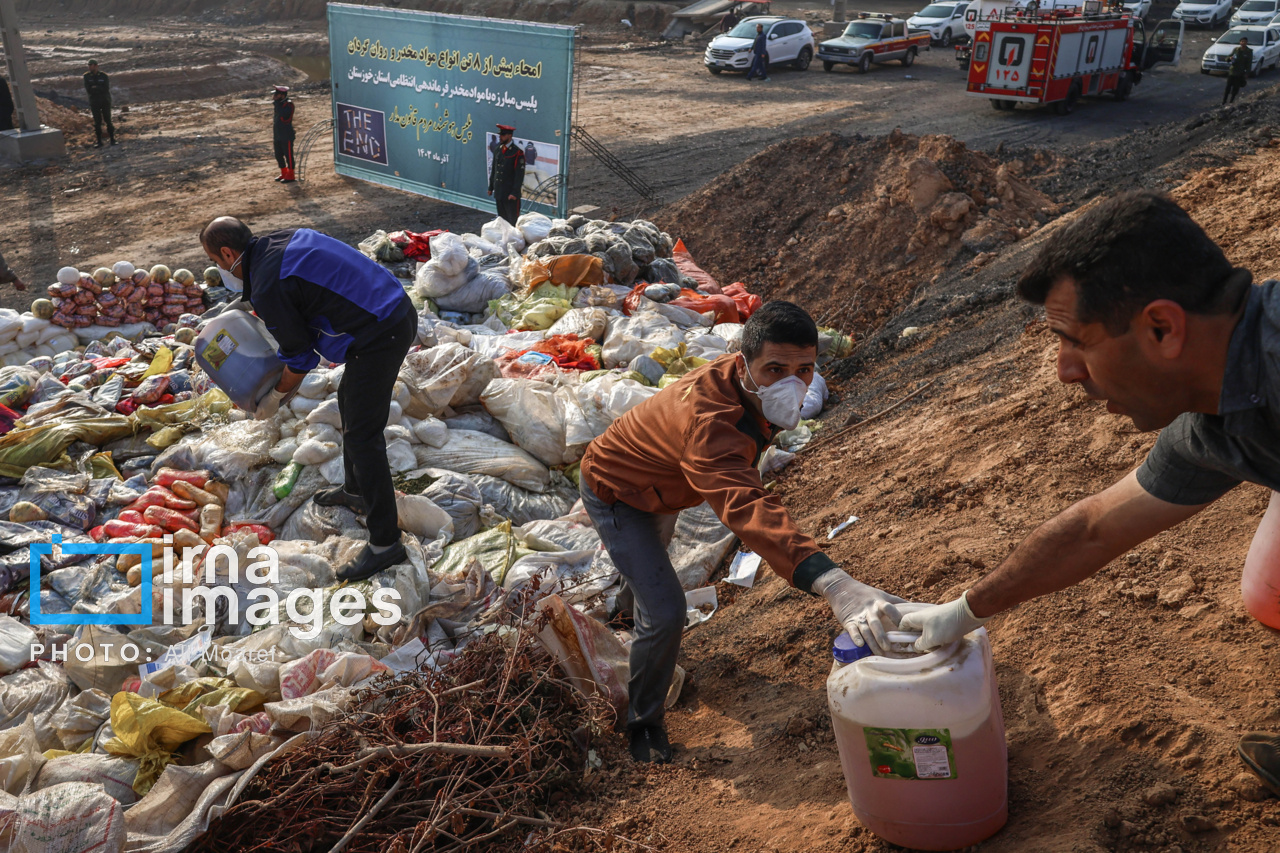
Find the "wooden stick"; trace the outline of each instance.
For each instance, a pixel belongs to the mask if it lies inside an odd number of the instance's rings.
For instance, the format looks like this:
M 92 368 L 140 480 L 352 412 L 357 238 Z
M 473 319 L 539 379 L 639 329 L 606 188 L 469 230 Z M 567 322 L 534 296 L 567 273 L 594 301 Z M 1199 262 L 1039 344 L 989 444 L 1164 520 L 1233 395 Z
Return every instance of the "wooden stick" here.
M 355 839 L 361 831 L 391 799 L 401 787 L 405 777 L 401 775 L 392 786 L 364 816 L 352 826 L 336 844 L 331 848 L 330 853 L 341 853 L 351 841 Z
M 874 415 L 856 423 L 850 424 L 835 432 L 822 437 L 806 446 L 805 450 L 811 450 L 824 445 L 838 437 L 882 418 L 937 383 L 937 377 L 900 400 Z

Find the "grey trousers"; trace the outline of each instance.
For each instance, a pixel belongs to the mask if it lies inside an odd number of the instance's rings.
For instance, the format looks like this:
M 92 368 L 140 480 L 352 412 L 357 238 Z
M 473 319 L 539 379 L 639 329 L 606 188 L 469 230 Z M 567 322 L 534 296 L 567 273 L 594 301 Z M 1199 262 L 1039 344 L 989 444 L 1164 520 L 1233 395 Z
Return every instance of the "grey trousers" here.
M 685 596 L 667 552 L 678 516 L 645 512 L 621 502 L 605 503 L 590 488 L 583 479 L 580 490 L 584 505 L 624 582 L 618 603 L 625 608 L 630 603 L 635 626 L 635 637 L 630 649 L 630 664 L 628 729 L 662 724 L 666 696 L 673 678 L 686 619 Z

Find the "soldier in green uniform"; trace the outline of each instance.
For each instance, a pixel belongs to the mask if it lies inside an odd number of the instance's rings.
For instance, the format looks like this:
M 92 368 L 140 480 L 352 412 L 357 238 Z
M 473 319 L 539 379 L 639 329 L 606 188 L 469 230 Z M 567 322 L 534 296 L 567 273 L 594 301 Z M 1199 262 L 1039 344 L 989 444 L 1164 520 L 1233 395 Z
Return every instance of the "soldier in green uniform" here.
M 1241 89 L 1245 87 L 1248 73 L 1253 69 L 1253 52 L 1249 46 L 1247 38 L 1241 38 L 1239 44 L 1230 55 L 1231 64 L 1228 73 L 1226 87 L 1223 98 L 1223 105 L 1233 102 Z
M 493 160 L 489 178 L 488 195 L 494 196 L 498 215 L 514 226 L 520 212 L 520 205 L 525 169 L 525 154 L 513 141 L 514 126 L 498 124 L 499 144 L 493 155 Z
M 88 63 L 88 72 L 83 75 L 85 89 L 87 93 L 94 124 L 96 138 L 95 147 L 103 147 L 103 124 L 105 124 L 112 145 L 116 145 L 116 140 L 111 115 L 111 100 L 108 75 L 98 70 L 98 62 L 91 59 Z

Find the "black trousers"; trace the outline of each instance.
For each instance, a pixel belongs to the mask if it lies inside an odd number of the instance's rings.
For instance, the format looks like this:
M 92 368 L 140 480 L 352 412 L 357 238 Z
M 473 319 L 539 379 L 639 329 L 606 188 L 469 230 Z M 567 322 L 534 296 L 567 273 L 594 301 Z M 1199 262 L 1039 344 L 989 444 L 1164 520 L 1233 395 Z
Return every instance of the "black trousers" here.
M 498 215 L 503 219 L 514 226 L 520 214 L 521 199 L 518 195 L 516 199 L 509 199 L 505 197 L 511 193 L 501 193 L 495 192 L 495 200 Z
M 1246 85 L 1246 78 L 1243 76 L 1228 76 L 1223 99 L 1223 103 L 1233 102 L 1239 93 Z
M 384 434 L 394 385 L 405 356 L 416 339 L 418 324 L 416 312 L 410 310 L 391 332 L 359 350 L 348 352 L 345 369 L 338 390 L 338 404 L 343 427 L 343 446 L 346 492 L 363 497 L 368 508 L 367 523 L 371 544 L 378 546 L 392 545 L 400 539 L 393 483 L 387 458 Z
M 101 142 L 103 135 L 103 124 L 105 123 L 106 128 L 110 138 L 114 140 L 114 126 L 111 117 L 111 103 L 100 103 L 91 101 L 90 106 L 94 124 L 96 139 Z
M 294 169 L 294 140 L 290 139 L 288 140 L 274 139 L 274 155 L 280 169 Z

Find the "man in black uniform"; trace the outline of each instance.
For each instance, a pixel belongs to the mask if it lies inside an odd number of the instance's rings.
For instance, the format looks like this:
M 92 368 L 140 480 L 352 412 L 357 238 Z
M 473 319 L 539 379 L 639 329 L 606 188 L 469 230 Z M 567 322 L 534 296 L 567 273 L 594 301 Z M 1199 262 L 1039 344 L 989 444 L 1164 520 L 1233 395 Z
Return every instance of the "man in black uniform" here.
M 511 224 L 515 224 L 520 212 L 520 204 L 525 168 L 525 156 L 523 151 L 513 143 L 514 126 L 498 124 L 499 138 L 499 146 L 493 155 L 493 162 L 489 178 L 488 195 L 494 196 L 498 215 Z
M 0 76 L 0 131 L 11 130 L 15 128 L 13 117 L 15 106 L 9 86 L 6 80 Z
M 289 183 L 296 181 L 293 145 L 296 135 L 293 123 L 294 105 L 288 98 L 289 87 L 277 85 L 273 89 L 273 105 L 274 109 L 273 130 L 274 154 L 281 172 L 280 176 L 274 179 L 278 182 Z
M 111 117 L 111 100 L 108 75 L 98 70 L 98 62 L 91 59 L 88 63 L 88 72 L 83 75 L 84 84 L 88 97 L 94 123 L 96 139 L 95 147 L 101 148 L 103 144 L 103 124 L 105 124 L 112 145 L 116 145 L 114 126 Z

